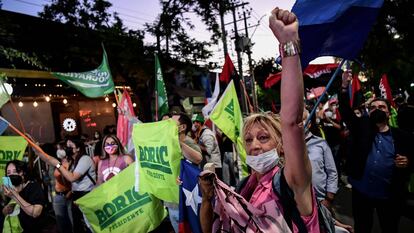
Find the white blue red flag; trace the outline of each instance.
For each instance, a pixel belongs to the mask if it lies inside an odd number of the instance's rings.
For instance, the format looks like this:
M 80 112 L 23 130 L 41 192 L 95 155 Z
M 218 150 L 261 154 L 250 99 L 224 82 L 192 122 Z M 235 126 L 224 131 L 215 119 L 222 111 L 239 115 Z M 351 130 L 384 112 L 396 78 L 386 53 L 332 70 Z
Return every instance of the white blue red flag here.
M 187 160 L 181 160 L 181 164 L 180 177 L 182 184 L 180 187 L 179 200 L 179 233 L 202 233 L 199 219 L 199 215 L 201 200 L 201 192 L 198 185 L 198 176 L 201 171 L 198 167 Z
M 301 63 L 303 68 L 307 67 L 308 63 L 314 59 L 321 56 L 334 56 L 350 60 L 354 59 L 359 53 L 368 35 L 372 25 L 376 20 L 379 11 L 383 4 L 384 0 L 297 0 L 292 9 L 299 20 L 299 36 L 301 40 Z

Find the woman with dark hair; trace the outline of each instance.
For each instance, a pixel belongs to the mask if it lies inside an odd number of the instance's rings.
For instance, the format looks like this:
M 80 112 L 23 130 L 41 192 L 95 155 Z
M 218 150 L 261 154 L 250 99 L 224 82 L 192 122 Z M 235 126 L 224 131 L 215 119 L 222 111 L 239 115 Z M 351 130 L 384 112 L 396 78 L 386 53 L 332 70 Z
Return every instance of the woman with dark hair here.
M 134 161 L 132 159 L 129 155 L 126 155 L 123 147 L 120 141 L 117 136 L 110 134 L 112 135 L 106 135 L 103 140 L 102 147 L 102 155 L 98 164 L 98 178 L 97 183 L 98 185 L 103 183 L 119 173 Z
M 73 226 L 74 232 L 91 232 L 87 226 L 82 213 L 77 205 L 73 203 L 76 200 L 90 192 L 94 187 L 96 183 L 96 176 L 94 163 L 90 156 L 86 155 L 85 146 L 82 141 L 78 140 L 69 139 L 67 142 L 67 147 L 72 149 L 71 154 L 72 154 L 73 162 L 69 169 L 65 168 L 56 158 L 50 156 L 46 157 L 40 153 L 36 153 L 40 158 L 47 163 L 55 167 L 62 175 L 66 180 L 72 183 L 72 203 Z
M 13 187 L 7 187 L 3 185 L 4 194 L 12 200 L 3 209 L 3 213 L 5 216 L 13 213 L 17 213 L 21 228 L 23 228 L 23 232 L 41 232 L 42 227 L 44 207 L 46 204 L 46 200 L 40 184 L 30 179 L 28 175 L 27 164 L 24 162 L 16 160 L 12 160 L 7 163 L 5 169 L 5 174 L 9 177 Z M 11 222 L 5 222 L 3 227 L 10 227 L 12 230 L 14 226 L 8 225 Z

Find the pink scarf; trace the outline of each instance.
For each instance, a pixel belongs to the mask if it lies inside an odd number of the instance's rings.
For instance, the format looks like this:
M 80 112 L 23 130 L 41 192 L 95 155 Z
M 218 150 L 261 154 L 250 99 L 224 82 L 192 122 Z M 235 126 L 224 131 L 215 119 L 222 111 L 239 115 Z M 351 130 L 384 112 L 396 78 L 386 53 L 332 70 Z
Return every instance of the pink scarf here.
M 212 232 L 230 232 L 241 233 L 272 232 L 276 233 L 278 232 L 289 233 L 291 232 L 281 212 L 278 208 L 275 208 L 276 204 L 268 202 L 263 205 L 261 209 L 258 209 L 254 207 L 240 195 L 236 193 L 224 183 L 215 177 L 213 181 L 215 196 L 215 200 L 214 211 L 215 213 Z

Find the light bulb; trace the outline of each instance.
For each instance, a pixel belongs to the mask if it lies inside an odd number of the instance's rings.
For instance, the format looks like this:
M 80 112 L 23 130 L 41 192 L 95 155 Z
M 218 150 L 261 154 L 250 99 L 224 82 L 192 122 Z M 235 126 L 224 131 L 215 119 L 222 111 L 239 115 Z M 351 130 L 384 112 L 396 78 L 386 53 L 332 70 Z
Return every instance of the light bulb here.
M 108 102 L 109 100 L 109 98 L 107 97 L 105 97 L 105 101 Z
M 115 109 L 116 105 L 115 103 L 114 103 L 112 103 L 112 107 L 114 107 Z
M 63 103 L 66 104 L 68 103 L 67 99 L 63 99 Z
M 133 103 L 133 107 L 135 108 L 137 106 L 136 103 Z
M 19 107 L 23 107 L 23 103 L 20 101 L 18 104 Z
M 38 103 L 35 101 L 34 103 L 33 101 L 33 106 L 36 107 L 38 107 Z
M 46 96 L 45 99 L 48 103 L 50 101 L 50 97 L 48 96 Z

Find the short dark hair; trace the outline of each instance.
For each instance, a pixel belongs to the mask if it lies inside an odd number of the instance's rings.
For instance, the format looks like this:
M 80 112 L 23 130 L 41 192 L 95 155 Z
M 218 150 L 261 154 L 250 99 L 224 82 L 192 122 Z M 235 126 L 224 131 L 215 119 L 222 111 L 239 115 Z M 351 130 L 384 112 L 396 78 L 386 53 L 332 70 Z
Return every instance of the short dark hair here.
M 183 113 L 177 113 L 173 115 L 175 115 L 180 116 L 178 120 L 180 124 L 182 124 L 186 125 L 186 127 L 185 134 L 186 134 L 191 131 L 192 126 L 192 122 L 190 118 L 187 114 Z
M 370 107 L 372 103 L 377 101 L 381 101 L 386 103 L 388 110 L 389 111 L 391 111 L 391 105 L 389 101 L 387 99 L 383 98 L 376 98 L 372 100 L 369 104 Z

